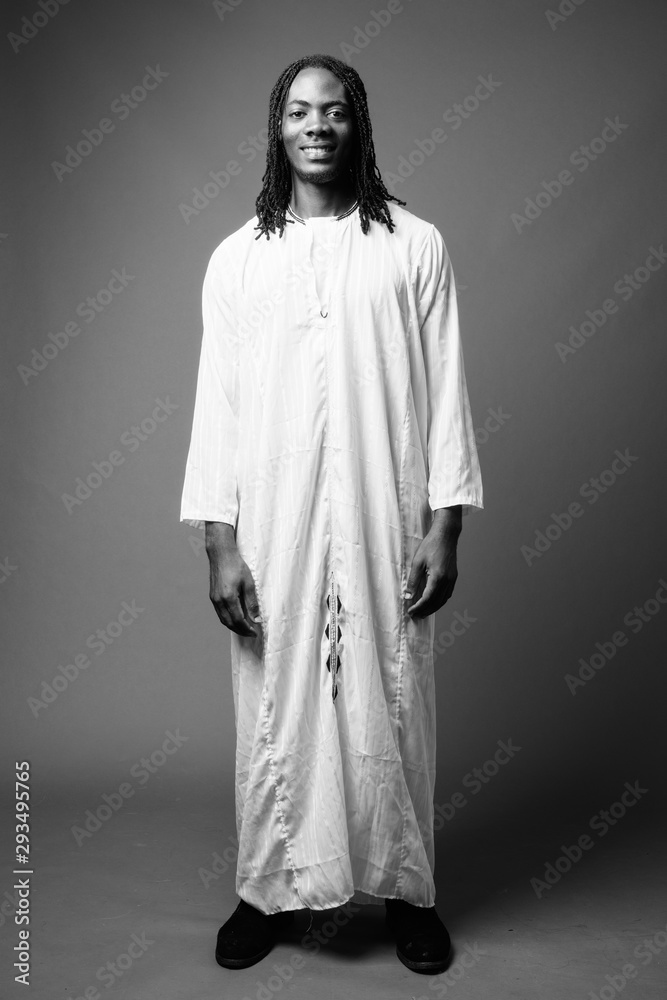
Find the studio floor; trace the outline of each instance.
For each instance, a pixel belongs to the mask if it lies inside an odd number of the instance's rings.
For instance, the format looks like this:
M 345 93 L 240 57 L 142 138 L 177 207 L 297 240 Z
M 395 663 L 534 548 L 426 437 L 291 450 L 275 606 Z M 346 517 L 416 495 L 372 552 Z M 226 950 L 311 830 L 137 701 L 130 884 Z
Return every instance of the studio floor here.
M 294 927 L 264 960 L 248 970 L 232 972 L 219 967 L 213 958 L 217 930 L 238 903 L 234 887 L 235 845 L 233 817 L 181 798 L 127 802 L 92 833 L 76 836 L 71 829 L 81 822 L 86 807 L 73 800 L 39 805 L 33 835 L 31 898 L 30 988 L 14 983 L 12 965 L 18 930 L 12 917 L 12 873 L 6 865 L 0 943 L 4 997 L 22 996 L 46 1000 L 118 998 L 129 1000 L 241 1000 L 370 998 L 492 998 L 612 1000 L 621 993 L 625 1000 L 664 1000 L 667 995 L 667 870 L 664 824 L 630 815 L 578 857 L 573 847 L 585 830 L 569 822 L 560 826 L 474 829 L 452 824 L 439 834 L 437 858 L 438 911 L 450 931 L 455 951 L 449 973 L 434 977 L 413 974 L 399 962 L 383 924 L 384 906 L 364 906 L 357 913 L 317 912 L 308 933 L 309 911 L 298 911 Z M 570 868 L 560 845 L 570 848 Z M 554 864 L 548 883 L 544 878 L 548 863 Z

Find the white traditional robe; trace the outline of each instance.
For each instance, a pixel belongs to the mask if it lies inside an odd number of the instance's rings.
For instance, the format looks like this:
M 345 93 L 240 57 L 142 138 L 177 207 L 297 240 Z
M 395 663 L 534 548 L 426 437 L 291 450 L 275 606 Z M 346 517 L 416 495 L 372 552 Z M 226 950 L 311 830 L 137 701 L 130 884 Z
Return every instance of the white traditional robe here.
M 239 846 L 236 887 L 239 896 L 265 913 L 400 898 L 421 906 L 434 906 L 433 806 L 436 748 L 433 654 L 434 616 L 412 620 L 405 597 L 412 557 L 431 524 L 433 510 L 447 506 L 482 507 L 482 487 L 461 351 L 454 276 L 443 238 L 433 225 L 390 203 L 395 233 L 373 220 L 364 236 L 356 209 L 350 215 L 288 223 L 282 237 L 258 235 L 256 217 L 225 239 L 212 254 L 203 288 L 203 336 L 192 433 L 181 506 L 181 520 L 200 528 L 205 520 L 235 524 L 237 546 L 255 581 L 261 618 L 256 639 L 230 634 L 236 728 L 236 817 Z

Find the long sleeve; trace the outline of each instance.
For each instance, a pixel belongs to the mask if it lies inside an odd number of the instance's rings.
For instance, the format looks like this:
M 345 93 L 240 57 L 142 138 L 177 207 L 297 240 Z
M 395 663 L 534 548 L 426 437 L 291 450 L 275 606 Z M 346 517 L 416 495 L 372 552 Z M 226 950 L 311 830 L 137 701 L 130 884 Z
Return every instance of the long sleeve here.
M 211 259 L 204 280 L 202 298 L 203 332 L 190 446 L 187 461 L 181 505 L 180 520 L 203 529 L 205 521 L 220 521 L 235 525 L 238 513 L 237 480 L 237 452 L 239 437 L 239 370 L 237 329 L 234 312 L 234 278 L 232 270 L 217 250 Z
M 423 245 L 416 265 L 415 284 L 427 394 L 427 436 L 429 504 L 432 510 L 460 504 L 465 515 L 472 508 L 483 508 L 482 482 L 467 389 L 459 327 L 455 282 L 450 259 L 443 238 L 433 225 Z

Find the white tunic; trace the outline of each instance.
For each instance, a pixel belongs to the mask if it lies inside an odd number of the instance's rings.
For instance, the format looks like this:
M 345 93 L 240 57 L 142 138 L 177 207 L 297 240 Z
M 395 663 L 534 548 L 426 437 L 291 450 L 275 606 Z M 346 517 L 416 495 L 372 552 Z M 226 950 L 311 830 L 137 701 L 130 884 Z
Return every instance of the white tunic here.
M 256 639 L 230 634 L 236 728 L 236 817 L 239 846 L 236 887 L 239 896 L 265 913 L 302 908 L 327 909 L 351 899 L 365 904 L 393 896 L 424 907 L 434 905 L 433 802 L 436 758 L 433 654 L 434 616 L 412 620 L 404 597 L 413 554 L 432 523 L 432 510 L 445 506 L 482 507 L 482 488 L 461 352 L 454 277 L 444 241 L 436 227 L 390 203 L 395 233 L 373 220 L 364 236 L 357 209 L 344 219 L 318 218 L 287 224 L 283 237 L 258 235 L 255 217 L 223 241 L 212 254 L 203 289 L 203 339 L 180 519 L 200 528 L 205 520 L 236 524 L 236 543 L 255 580 L 261 619 Z

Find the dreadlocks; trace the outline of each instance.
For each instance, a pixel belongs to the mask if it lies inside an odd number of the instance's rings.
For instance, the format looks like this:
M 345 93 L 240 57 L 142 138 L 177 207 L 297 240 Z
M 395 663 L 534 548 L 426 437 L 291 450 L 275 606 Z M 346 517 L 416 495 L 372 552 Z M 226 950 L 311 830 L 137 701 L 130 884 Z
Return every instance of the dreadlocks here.
M 306 67 L 324 68 L 332 72 L 345 87 L 352 104 L 357 138 L 355 145 L 354 164 L 351 170 L 359 212 L 362 233 L 368 234 L 370 218 L 384 224 L 393 233 L 394 227 L 386 202 L 391 200 L 401 205 L 407 204 L 388 192 L 382 180 L 376 161 L 365 88 L 359 74 L 350 66 L 335 57 L 320 54 L 300 58 L 289 65 L 282 73 L 273 88 L 270 96 L 266 169 L 262 179 L 263 187 L 256 201 L 256 213 L 259 220 L 257 240 L 264 233 L 267 237 L 278 228 L 278 236 L 282 236 L 286 223 L 286 212 L 291 193 L 291 169 L 280 135 L 283 108 L 290 87 L 297 74 Z

